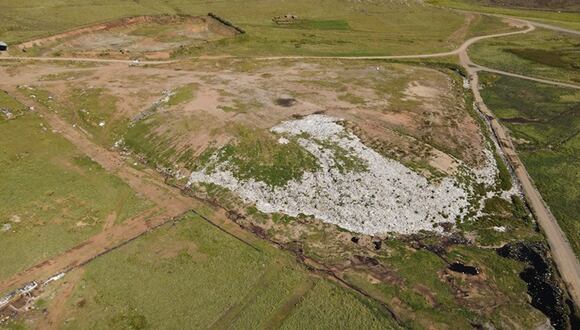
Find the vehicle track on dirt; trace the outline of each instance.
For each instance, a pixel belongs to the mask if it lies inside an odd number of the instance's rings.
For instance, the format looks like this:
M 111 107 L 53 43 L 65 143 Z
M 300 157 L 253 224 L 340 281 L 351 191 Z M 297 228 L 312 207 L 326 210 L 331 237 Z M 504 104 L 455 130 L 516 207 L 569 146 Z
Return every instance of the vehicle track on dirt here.
M 200 56 L 196 60 L 237 59 L 274 60 L 315 60 L 323 59 L 346 60 L 386 60 L 409 59 L 425 59 L 452 56 L 458 56 L 473 44 L 483 39 L 503 37 L 531 32 L 537 27 L 553 30 L 555 31 L 580 35 L 580 31 L 571 30 L 550 25 L 527 20 L 500 15 L 478 13 L 479 14 L 494 16 L 515 21 L 527 25 L 526 30 L 515 31 L 482 36 L 474 37 L 467 40 L 455 50 L 444 52 L 424 54 L 363 56 L 258 56 L 254 57 L 226 55 L 212 56 Z M 0 56 L 0 60 L 15 61 L 52 61 L 102 63 L 116 63 L 134 65 L 157 65 L 178 63 L 181 60 L 169 60 L 159 61 L 147 60 L 136 62 L 132 60 L 87 58 L 75 57 L 29 57 L 7 56 Z M 580 89 L 580 85 L 567 83 L 523 75 L 491 68 L 472 63 L 471 65 L 476 66 L 479 70 L 533 81 L 565 87 Z M 465 13 L 477 13 L 473 12 L 465 11 Z
M 100 165 L 110 173 L 118 177 L 126 183 L 134 190 L 154 203 L 155 207 L 121 223 L 109 227 L 98 234 L 59 255 L 48 259 L 15 275 L 0 282 L 0 295 L 34 281 L 43 280 L 61 272 L 66 272 L 81 266 L 97 257 L 121 246 L 168 222 L 179 218 L 184 214 L 201 207 L 201 203 L 191 198 L 182 195 L 181 190 L 166 184 L 163 176 L 157 172 L 149 169 L 141 170 L 135 168 L 126 163 L 118 152 L 112 151 L 95 144 L 81 131 L 77 129 L 41 104 L 36 103 L 20 94 L 13 86 L 0 85 L 5 89 L 15 98 L 27 107 L 33 106 L 53 130 L 64 137 L 82 152 Z M 227 233 L 246 243 L 254 238 L 228 219 L 225 214 L 216 213 L 216 219 L 203 218 Z
M 157 205 L 158 214 L 151 216 L 140 215 L 107 230 L 57 257 L 47 260 L 0 283 L 0 293 L 25 284 L 30 281 L 48 277 L 67 269 L 77 267 L 107 252 L 132 240 L 146 232 L 173 219 L 197 206 L 193 200 L 183 196 L 178 189 L 166 185 L 162 176 L 151 170 L 138 170 L 126 164 L 119 154 L 96 145 L 80 131 L 75 129 L 55 114 L 41 106 L 37 105 L 51 127 L 56 130 L 91 158 L 110 172 L 118 176 L 130 185 L 134 190 L 143 194 Z M 468 54 L 468 47 L 483 39 L 503 37 L 531 32 L 536 26 L 562 32 L 572 33 L 580 35 L 580 32 L 522 19 L 508 18 L 528 25 L 525 30 L 488 35 L 472 38 L 463 43 L 459 48 L 453 51 L 429 54 L 386 56 L 368 56 L 354 57 L 332 56 L 328 57 L 298 56 L 255 57 L 256 60 L 307 59 L 374 60 L 432 58 L 450 56 L 459 56 L 461 64 L 467 71 L 478 110 L 489 120 L 493 133 L 522 187 L 527 200 L 548 240 L 555 262 L 573 300 L 580 306 L 580 265 L 565 235 L 534 185 L 516 152 L 508 133 L 485 104 L 479 90 L 478 71 L 484 71 L 551 84 L 563 87 L 580 88 L 580 86 L 536 78 L 483 67 L 472 62 Z M 41 61 L 60 61 L 135 64 L 129 60 L 82 58 L 44 58 L 0 56 L 0 60 Z M 239 239 L 243 236 L 248 239 L 248 233 L 228 222 L 227 217 L 223 214 L 218 222 L 206 219 L 221 228 L 225 225 L 232 226 L 226 232 L 233 230 L 242 231 L 231 235 Z M 179 61 L 142 61 L 140 65 L 171 64 Z M 25 105 L 31 102 L 20 97 Z M 20 93 L 12 91 L 15 96 Z

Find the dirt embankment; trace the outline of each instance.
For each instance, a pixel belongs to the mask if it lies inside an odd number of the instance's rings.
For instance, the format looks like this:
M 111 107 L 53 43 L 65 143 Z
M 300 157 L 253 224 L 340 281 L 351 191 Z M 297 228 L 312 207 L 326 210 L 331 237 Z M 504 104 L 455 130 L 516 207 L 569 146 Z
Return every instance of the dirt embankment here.
M 32 40 L 16 45 L 20 49 L 26 49 L 69 38 L 120 28 L 149 23 L 161 24 L 180 23 L 186 23 L 189 21 L 195 21 L 200 20 L 207 25 L 208 29 L 213 32 L 228 37 L 234 36 L 240 33 L 235 28 L 225 25 L 215 18 L 208 16 L 163 15 L 155 15 L 151 16 L 140 16 L 128 17 L 116 20 L 75 29 L 45 37 Z

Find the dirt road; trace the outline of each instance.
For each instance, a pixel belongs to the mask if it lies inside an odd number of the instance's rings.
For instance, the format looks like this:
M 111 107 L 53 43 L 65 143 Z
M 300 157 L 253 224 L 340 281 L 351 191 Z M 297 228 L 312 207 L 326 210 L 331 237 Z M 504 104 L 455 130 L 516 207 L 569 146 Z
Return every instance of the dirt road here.
M 568 83 L 561 82 L 532 77 L 503 71 L 490 68 L 476 64 L 472 63 L 471 66 L 479 71 L 484 71 L 498 74 L 506 76 L 512 77 L 548 84 L 567 88 L 580 89 L 580 85 L 576 85 Z
M 179 191 L 164 184 L 162 177 L 153 171 L 141 171 L 126 165 L 118 154 L 105 149 L 93 143 L 81 132 L 75 129 L 55 114 L 36 104 L 51 127 L 57 130 L 82 151 L 109 171 L 120 177 L 135 190 L 143 194 L 158 206 L 155 215 L 141 215 L 127 221 L 123 224 L 111 228 L 63 254 L 24 271 L 0 283 L 0 293 L 34 280 L 41 279 L 82 264 L 113 248 L 133 239 L 153 228 L 197 206 L 194 201 L 181 195 Z M 501 37 L 531 32 L 538 26 L 558 31 L 563 29 L 545 24 L 517 19 L 528 27 L 524 30 L 471 38 L 454 51 L 430 54 L 392 56 L 334 57 L 305 57 L 297 56 L 265 57 L 255 58 L 261 60 L 292 59 L 333 59 L 356 60 L 430 58 L 458 55 L 462 66 L 467 70 L 471 83 L 471 87 L 479 110 L 488 117 L 494 133 L 500 145 L 522 186 L 527 199 L 537 219 L 547 238 L 556 264 L 574 301 L 580 305 L 580 265 L 566 237 L 540 195 L 518 157 L 508 134 L 484 103 L 479 91 L 478 71 L 487 71 L 566 87 L 579 88 L 579 86 L 519 75 L 478 66 L 470 60 L 467 50 L 474 43 L 484 39 Z M 9 57 L 3 56 L 0 60 L 65 61 L 74 61 L 129 64 L 133 61 L 119 60 L 64 58 L 49 58 Z M 146 61 L 141 64 L 166 64 L 174 61 Z M 228 222 L 223 215 L 219 221 L 222 226 Z M 244 236 L 243 232 L 238 232 L 236 236 Z M 31 100 L 22 100 L 27 105 Z M 237 230 L 230 224 L 230 230 Z M 14 91 L 13 95 L 20 94 Z
M 153 65 L 160 64 L 168 64 L 177 62 L 173 60 L 163 61 L 152 61 L 154 60 L 140 61 L 136 62 L 132 60 L 110 59 L 91 58 L 61 57 L 27 57 L 11 56 L 3 55 L 5 56 L 0 56 L 0 60 L 15 61 L 34 61 L 49 62 L 53 61 L 60 62 L 76 62 L 99 63 L 109 63 L 132 64 L 136 64 L 140 65 L 149 64 Z
M 471 87 L 477 107 L 488 119 L 496 139 L 520 183 L 526 198 L 541 228 L 544 232 L 550 247 L 554 261 L 567 287 L 570 294 L 576 305 L 580 305 L 580 264 L 566 236 L 558 225 L 557 221 L 542 198 L 516 152 L 511 139 L 505 128 L 501 125 L 492 112 L 485 104 L 479 90 L 479 81 L 478 72 L 482 68 L 472 63 L 466 50 L 472 42 L 462 49 L 459 55 L 461 64 L 468 72 Z M 526 33 L 533 30 L 533 26 L 529 24 L 529 28 L 521 33 Z M 567 83 L 558 85 L 569 87 Z M 540 81 L 540 79 L 530 79 Z
M 191 210 L 200 208 L 201 204 L 197 201 L 182 195 L 179 189 L 166 185 L 162 176 L 153 170 L 139 170 L 132 167 L 125 162 L 117 152 L 108 150 L 94 143 L 81 131 L 76 129 L 53 112 L 23 96 L 12 86 L 1 86 L 26 106 L 34 106 L 42 115 L 51 128 L 63 136 L 72 143 L 82 152 L 98 163 L 109 172 L 119 177 L 133 189 L 154 203 L 156 207 L 125 221 L 124 223 L 108 227 L 88 240 L 65 252 L 21 272 L 5 280 L 0 283 L 0 295 L 32 281 L 43 280 L 56 274 L 74 269 L 111 250 L 129 242 L 147 232 L 170 221 Z M 255 238 L 232 222 L 228 220 L 225 214 L 216 213 L 216 219 L 211 219 L 212 223 L 228 233 L 245 242 Z

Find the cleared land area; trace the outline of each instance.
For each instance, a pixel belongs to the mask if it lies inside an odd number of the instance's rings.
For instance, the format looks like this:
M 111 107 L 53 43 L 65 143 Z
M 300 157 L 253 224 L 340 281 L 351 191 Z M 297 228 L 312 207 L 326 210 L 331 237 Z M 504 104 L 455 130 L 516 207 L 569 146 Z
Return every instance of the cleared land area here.
M 106 4 L 119 12 L 100 11 L 105 22 L 118 18 L 123 9 L 157 13 L 201 15 L 218 9 L 250 33 L 220 40 L 201 40 L 189 46 L 174 44 L 180 51 L 170 53 L 177 61 L 134 64 L 103 53 L 106 64 L 95 57 L 69 64 L 67 56 L 54 63 L 23 61 L 0 67 L 5 79 L 0 84 L 25 106 L 10 98 L 1 100 L 16 110 L 1 113 L 13 122 L 39 112 L 51 130 L 67 138 L 81 152 L 157 206 L 151 216 L 140 213 L 119 224 L 107 217 L 102 231 L 69 250 L 0 282 L 0 292 L 65 271 L 72 271 L 2 309 L 0 319 L 9 316 L 7 327 L 122 328 L 168 327 L 305 328 L 323 324 L 328 327 L 411 328 L 536 328 L 551 325 L 565 330 L 573 319 L 543 235 L 539 232 L 502 157 L 511 161 L 534 211 L 544 204 L 517 158 L 509 138 L 479 96 L 478 67 L 471 65 L 466 47 L 482 39 L 469 37 L 517 31 L 514 21 L 436 9 L 418 2 L 324 2 L 316 5 L 302 1 L 279 4 L 275 1 L 211 3 L 173 1 L 158 3 L 142 2 Z M 397 215 L 374 213 L 375 196 L 360 198 L 365 192 L 389 197 L 402 205 L 416 205 L 404 215 L 423 226 L 415 230 L 365 231 L 365 221 L 400 224 Z M 573 297 L 577 298 L 574 258 L 562 259 L 568 251 L 547 208 L 539 208 L 538 219 L 549 236 L 552 252 Z M 174 36 L 140 21 L 139 25 L 109 30 L 122 39 L 141 29 L 137 36 L 174 42 Z M 339 58 L 343 55 L 370 54 L 410 54 L 425 51 L 417 56 L 431 60 L 417 65 L 384 62 L 388 57 Z M 33 32 L 32 25 L 51 31 L 50 19 L 41 20 L 8 30 L 8 36 Z M 290 191 L 279 200 L 269 196 L 312 177 L 318 184 Z M 60 39 L 52 47 L 64 47 L 75 57 L 76 37 Z M 37 5 L 46 12 L 70 10 L 47 2 Z M 459 55 L 462 68 L 448 58 L 437 63 L 432 57 Z M 202 172 L 227 182 L 190 179 Z M 324 217 L 335 208 L 344 216 L 337 222 Z M 444 199 L 458 189 L 465 193 L 461 201 Z M 291 22 L 278 22 L 272 17 L 291 13 Z M 340 187 L 338 199 L 328 198 L 333 184 Z M 488 131 L 487 122 L 500 137 L 497 145 Z M 313 195 L 305 202 L 295 197 L 297 191 Z M 70 31 L 73 19 L 63 19 L 61 26 Z M 247 198 L 253 192 L 271 200 Z M 187 58 L 205 54 L 204 62 Z M 395 178 L 382 174 L 397 168 Z M 316 59 L 299 55 L 333 55 Z M 485 117 L 480 117 L 472 105 L 474 101 Z M 436 209 L 433 220 L 422 216 Z M 575 93 L 563 95 L 575 103 Z M 98 36 L 107 43 L 111 35 Z
M 67 57 L 102 57 L 126 59 L 133 58 L 160 59 L 166 59 L 171 57 L 173 52 L 186 46 L 191 47 L 197 44 L 211 42 L 237 35 L 238 31 L 209 16 L 198 16 L 159 15 L 155 16 L 138 16 L 111 21 L 106 23 L 98 24 L 42 38 L 27 41 L 18 45 L 13 53 L 38 56 Z
M 533 32 L 520 36 L 514 36 L 497 39 L 490 39 L 477 43 L 470 48 L 470 56 L 475 63 L 492 68 L 529 76 L 573 83 L 580 86 L 580 47 L 580 36 L 541 29 L 537 29 Z
M 577 165 L 580 161 L 579 139 L 580 123 L 578 116 L 580 97 L 578 90 L 564 89 L 518 79 L 487 74 L 481 74 L 484 87 L 482 94 L 486 102 L 500 120 L 510 131 L 516 145 L 517 150 L 532 178 L 566 233 L 576 253 L 580 254 L 580 209 L 577 202 L 580 198 L 580 178 Z
M 237 146 L 241 164 L 256 164 L 267 170 L 258 175 L 301 173 L 301 162 L 292 163 L 289 153 L 278 154 L 278 140 L 271 140 L 268 130 L 284 119 L 326 110 L 328 104 L 334 104 L 328 114 L 343 117 L 352 123 L 349 128 L 374 148 L 434 180 L 453 172 L 457 161 L 476 166 L 484 162 L 484 140 L 474 113 L 470 115 L 463 97 L 463 81 L 449 70 L 382 63 L 377 71 L 377 63 L 302 63 L 298 61 L 284 61 L 267 64 L 238 61 L 219 60 L 199 63 L 184 62 L 158 67 L 133 68 L 118 64 L 81 67 L 74 65 L 13 65 L 7 71 L 12 85 L 38 80 L 34 86 L 23 87 L 13 91 L 28 104 L 37 106 L 56 127 L 86 153 L 129 182 L 136 191 L 144 191 L 149 198 L 163 205 L 171 195 L 143 187 L 144 179 L 131 179 L 144 171 L 143 164 L 177 175 L 222 146 Z M 500 199 L 485 206 L 485 219 L 465 221 L 459 229 L 477 240 L 475 244 L 460 240 L 442 244 L 432 252 L 421 247 L 435 243 L 430 235 L 391 240 L 352 233 L 313 219 L 294 218 L 281 214 L 265 215 L 238 201 L 228 192 L 210 186 L 209 197 L 192 204 L 210 219 L 225 219 L 226 214 L 247 230 L 292 252 L 307 264 L 360 291 L 382 306 L 379 315 L 394 315 L 398 323 L 413 327 L 424 327 L 434 323 L 441 326 L 493 320 L 494 324 L 518 323 L 533 326 L 545 322 L 545 316 L 530 306 L 525 298 L 526 285 L 518 275 L 525 264 L 507 260 L 491 251 L 483 259 L 475 253 L 469 256 L 453 252 L 465 246 L 483 252 L 487 246 L 498 246 L 514 238 L 540 239 L 517 202 Z M 334 289 L 325 284 L 315 286 L 316 295 L 298 299 L 310 284 L 303 282 L 293 288 L 281 310 L 263 323 L 276 324 L 292 306 L 306 306 L 287 317 L 289 325 L 325 316 L 308 310 L 321 304 Z M 116 316 L 92 304 L 108 320 L 122 324 L 133 322 L 158 322 L 144 310 L 122 312 Z M 476 266 L 485 276 L 470 277 L 447 269 L 452 259 Z M 246 314 L 238 311 L 248 308 L 260 310 L 260 304 L 241 303 L 219 318 L 225 325 Z M 109 148 L 123 137 L 126 163 L 122 166 L 117 151 L 107 151 L 99 145 Z M 349 316 L 360 307 L 347 311 L 341 308 L 351 299 L 346 296 L 347 302 L 325 305 L 326 309 Z M 107 110 L 90 106 L 102 102 L 103 95 L 114 101 Z M 420 279 L 412 280 L 414 267 L 425 267 L 430 265 Z M 507 189 L 505 177 L 498 174 L 497 184 Z M 121 300 L 112 286 L 112 303 L 119 304 Z M 247 241 L 243 230 L 227 227 Z M 91 318 L 79 317 L 73 322 L 93 322 Z M 262 141 L 257 151 L 251 141 Z M 98 248 L 115 247 L 114 241 Z M 444 137 L 457 136 L 452 144 Z M 104 277 L 124 275 L 111 272 Z M 466 289 L 473 298 L 465 299 Z M 225 207 L 221 213 L 211 209 Z M 512 283 L 503 287 L 493 283 Z M 426 116 L 432 119 L 429 123 L 422 120 Z M 106 257 L 99 257 L 87 267 Z M 110 229 L 116 233 L 122 226 Z M 256 324 L 247 319 L 243 324 Z M 505 226 L 501 232 L 493 228 Z M 320 92 L 311 93 L 314 86 Z M 490 265 L 502 265 L 498 270 Z

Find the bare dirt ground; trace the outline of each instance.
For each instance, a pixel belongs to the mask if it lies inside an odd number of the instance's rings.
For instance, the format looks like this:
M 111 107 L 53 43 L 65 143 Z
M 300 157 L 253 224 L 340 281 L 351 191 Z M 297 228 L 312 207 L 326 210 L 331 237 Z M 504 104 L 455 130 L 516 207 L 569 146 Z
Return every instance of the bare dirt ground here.
M 25 42 L 15 47 L 23 52 L 33 48 L 41 55 L 59 54 L 57 56 L 92 57 L 101 57 L 105 55 L 110 58 L 126 59 L 141 56 L 152 59 L 166 59 L 170 57 L 171 51 L 196 42 L 214 40 L 235 36 L 238 32 L 234 29 L 221 23 L 212 17 L 206 16 L 181 16 L 162 15 L 158 16 L 137 16 L 85 27 L 46 37 Z
M 84 274 L 84 268 L 80 268 L 68 273 L 64 281 L 55 293 L 55 297 L 51 301 L 47 309 L 41 322 L 38 322 L 38 330 L 52 330 L 59 329 L 66 316 L 66 304 L 73 293 L 79 282 L 82 278 Z
M 0 292 L 6 292 L 33 281 L 45 279 L 53 275 L 74 269 L 107 252 L 124 244 L 157 227 L 180 216 L 180 215 L 201 205 L 193 199 L 183 196 L 180 190 L 166 185 L 162 176 L 153 170 L 139 170 L 132 167 L 125 162 L 118 153 L 110 151 L 91 142 L 87 136 L 64 121 L 59 116 L 43 107 L 19 95 L 17 91 L 13 91 L 14 95 L 19 97 L 21 102 L 29 106 L 35 106 L 53 130 L 56 130 L 71 142 L 80 150 L 107 170 L 120 178 L 136 190 L 158 206 L 120 224 L 112 226 L 86 241 L 58 256 L 47 260 L 24 271 L 0 283 Z M 214 218 L 212 223 L 246 243 L 255 239 L 252 235 L 244 231 L 230 221 L 222 211 L 213 214 Z
M 122 178 L 136 190 L 142 193 L 160 206 L 159 213 L 145 221 L 146 216 L 131 219 L 122 225 L 113 227 L 74 249 L 23 272 L 0 284 L 0 293 L 35 279 L 44 278 L 66 269 L 80 265 L 105 252 L 109 249 L 124 243 L 156 226 L 165 222 L 191 208 L 192 202 L 177 191 L 164 185 L 161 177 L 153 172 L 137 170 L 125 164 L 119 156 L 90 142 L 85 136 L 54 114 L 45 110 L 41 110 L 50 125 L 60 132 L 80 149 L 108 170 Z M 543 24 L 523 21 L 529 25 L 526 30 L 474 38 L 470 39 L 455 51 L 431 54 L 400 56 L 380 56 L 351 58 L 341 57 L 331 57 L 331 59 L 357 60 L 376 59 L 426 58 L 455 55 L 459 55 L 463 66 L 470 72 L 471 86 L 480 110 L 487 116 L 504 152 L 510 161 L 539 222 L 547 237 L 558 268 L 568 287 L 571 295 L 576 302 L 580 301 L 580 269 L 578 262 L 558 224 L 541 198 L 515 152 L 508 135 L 485 105 L 479 93 L 477 70 L 491 71 L 489 69 L 474 65 L 469 59 L 466 51 L 470 45 L 484 38 L 498 37 L 533 31 L 533 25 L 560 31 L 563 30 Z M 49 61 L 53 60 L 68 61 L 104 62 L 104 60 L 60 58 L 41 58 L 36 60 Z M 308 59 L 312 57 L 267 57 L 260 60 Z M 546 81 L 553 84 L 569 87 L 576 86 Z M 105 60 L 114 63 L 129 63 L 126 61 Z M 17 60 L 21 58 L 4 57 L 3 59 Z M 566 32 L 580 34 L 576 31 L 566 30 Z M 511 74 L 505 72 L 493 71 L 502 74 Z M 521 78 L 536 79 L 522 76 Z
M 137 68 L 115 63 L 80 69 L 51 65 L 22 65 L 9 71 L 11 86 L 27 84 L 31 81 L 38 81 L 35 85 L 50 92 L 57 101 L 68 106 L 67 97 L 83 89 L 102 88 L 106 94 L 118 99 L 112 121 L 133 118 L 162 97 L 162 92 L 193 84 L 194 98 L 182 104 L 157 110 L 159 122 L 153 132 L 158 136 L 168 138 L 179 151 L 191 150 L 197 156 L 210 144 L 218 147 L 229 141 L 234 135 L 235 127 L 240 125 L 267 129 L 295 115 L 306 115 L 321 111 L 352 122 L 360 126 L 363 132 L 372 126 L 381 127 L 373 130 L 372 136 L 377 144 L 390 144 L 396 134 L 396 140 L 408 142 L 398 144 L 403 158 L 415 155 L 419 145 L 423 151 L 418 157 L 442 172 L 447 172 L 453 167 L 445 165 L 454 161 L 431 161 L 453 150 L 457 157 L 476 167 L 482 160 L 483 139 L 475 119 L 466 115 L 467 111 L 461 96 L 461 90 L 444 73 L 431 69 L 397 65 L 381 65 L 378 69 L 374 63 L 348 63 L 344 66 L 341 60 L 306 63 L 299 61 L 284 61 L 258 64 L 243 60 L 228 62 L 179 63 L 143 68 Z M 289 98 L 294 101 L 290 107 L 277 104 L 279 98 Z M 433 143 L 426 143 L 427 137 Z

